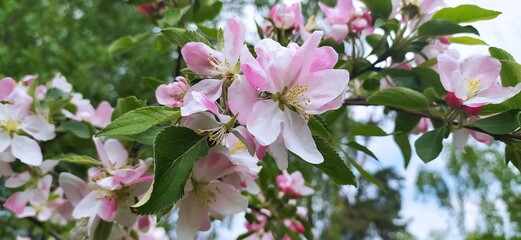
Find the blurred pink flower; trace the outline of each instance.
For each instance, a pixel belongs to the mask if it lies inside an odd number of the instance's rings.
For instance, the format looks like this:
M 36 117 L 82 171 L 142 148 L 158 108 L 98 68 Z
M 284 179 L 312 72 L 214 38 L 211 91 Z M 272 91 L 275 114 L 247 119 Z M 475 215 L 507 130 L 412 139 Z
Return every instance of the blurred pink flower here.
M 159 104 L 167 106 L 175 107 L 179 107 L 183 106 L 183 99 L 190 86 L 186 79 L 180 76 L 176 77 L 176 81 L 172 83 L 167 84 L 163 84 L 158 87 L 155 92 L 156 98 Z
M 289 29 L 293 29 L 298 30 L 304 27 L 304 23 L 301 10 L 300 2 L 297 2 L 290 5 L 283 4 L 281 8 L 281 4 L 276 4 L 270 9 L 269 16 L 270 20 L 272 20 L 276 27 L 284 30 Z
M 305 196 L 311 195 L 314 191 L 313 189 L 305 185 L 305 181 L 300 171 L 296 171 L 291 174 L 289 174 L 285 169 L 282 174 L 277 176 L 276 181 L 278 189 L 286 196 L 291 197 L 299 198 Z

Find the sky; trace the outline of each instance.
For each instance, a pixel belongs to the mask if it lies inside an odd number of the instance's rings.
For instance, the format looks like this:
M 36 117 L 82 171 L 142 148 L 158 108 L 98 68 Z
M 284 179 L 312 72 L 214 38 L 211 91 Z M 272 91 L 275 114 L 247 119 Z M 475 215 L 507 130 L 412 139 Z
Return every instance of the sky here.
M 418 239 L 433 239 L 433 231 L 444 233 L 446 239 L 458 239 L 463 238 L 456 232 L 445 232 L 449 225 L 455 223 L 448 212 L 440 208 L 433 202 L 420 202 L 415 199 L 415 179 L 419 168 L 436 169 L 440 170 L 444 168 L 445 160 L 443 152 L 438 158 L 426 165 L 414 154 L 408 169 L 403 169 L 403 160 L 398 148 L 391 137 L 372 138 L 367 147 L 373 151 L 380 161 L 367 161 L 366 167 L 371 170 L 388 167 L 392 167 L 405 177 L 405 187 L 403 191 L 403 198 L 402 217 L 409 222 L 408 231 Z M 455 6 L 463 4 L 473 4 L 484 8 L 503 12 L 500 16 L 493 20 L 471 23 L 479 30 L 481 39 L 487 42 L 489 46 L 499 47 L 511 53 L 517 60 L 521 60 L 521 50 L 519 46 L 521 38 L 521 21 L 519 21 L 519 13 L 521 13 L 521 5 L 518 0 L 445 0 L 448 6 Z M 474 229 L 479 211 L 475 202 L 469 202 L 464 205 L 466 216 L 465 227 L 470 230 Z M 488 54 L 488 46 L 473 46 L 453 45 L 455 49 L 459 50 L 461 59 L 476 54 Z M 372 115 L 381 115 L 381 108 L 356 107 L 351 109 L 359 119 L 363 120 Z M 262 18 L 256 15 L 254 7 L 247 7 L 242 16 L 247 26 L 256 26 L 254 21 L 263 22 Z M 233 221 L 233 228 L 231 232 L 225 228 L 215 228 L 229 237 L 230 232 L 240 233 L 244 232 L 241 220 L 242 216 L 237 216 Z M 383 123 L 383 129 L 391 133 L 393 129 L 392 123 Z M 451 144 L 451 140 L 447 139 L 444 144 Z M 282 2 L 291 3 L 296 0 L 287 0 Z M 410 142 L 413 143 L 417 137 L 413 137 Z

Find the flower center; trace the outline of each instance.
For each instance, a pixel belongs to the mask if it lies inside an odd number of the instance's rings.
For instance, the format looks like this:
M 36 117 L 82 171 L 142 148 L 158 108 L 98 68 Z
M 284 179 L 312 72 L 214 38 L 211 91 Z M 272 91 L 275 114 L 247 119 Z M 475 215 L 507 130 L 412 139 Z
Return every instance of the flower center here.
M 194 191 L 195 195 L 199 201 L 207 205 L 214 203 L 216 201 L 216 197 L 214 193 L 210 191 L 207 187 L 208 183 L 203 182 L 199 182 L 193 179 L 192 178 L 192 183 L 194 188 L 193 193 Z
M 18 130 L 20 123 L 17 121 L 10 119 L 5 119 L 7 120 L 3 120 L 0 122 L 1 124 L 0 126 L 6 130 L 9 134 L 16 132 Z
M 309 117 L 304 111 L 303 105 L 308 105 L 312 102 L 309 98 L 305 96 L 305 92 L 309 89 L 309 84 L 298 84 L 297 86 L 290 89 L 287 87 L 284 88 L 282 92 L 272 95 L 272 99 L 279 102 L 281 110 L 286 106 L 300 113 L 304 114 L 304 117 Z
M 467 98 L 471 98 L 475 97 L 479 90 L 480 86 L 480 80 L 471 80 L 465 79 L 467 90 Z
M 230 149 L 230 153 L 233 154 L 238 152 L 241 151 L 247 150 L 246 146 L 241 141 L 237 141 Z
M 212 53 L 209 53 L 209 58 L 208 60 L 213 67 L 216 73 L 220 73 L 222 78 L 225 79 L 230 79 L 234 77 L 238 72 L 239 71 L 238 64 L 237 65 L 232 67 L 228 61 L 226 60 L 223 61 L 219 59 L 212 55 Z M 212 74 L 212 70 L 209 70 L 209 74 Z

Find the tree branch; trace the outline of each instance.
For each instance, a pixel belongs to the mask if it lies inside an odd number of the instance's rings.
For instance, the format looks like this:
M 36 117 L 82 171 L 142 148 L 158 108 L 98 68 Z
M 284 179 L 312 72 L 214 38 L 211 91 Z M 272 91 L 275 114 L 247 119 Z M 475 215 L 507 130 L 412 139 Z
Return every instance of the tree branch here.
M 463 128 L 487 134 L 493 137 L 497 140 L 503 141 L 504 142 L 510 140 L 521 141 L 521 135 L 511 134 L 496 134 L 490 133 L 480 128 L 473 126 L 463 126 Z M 443 121 L 443 119 L 439 117 L 426 112 L 418 112 L 399 108 L 391 107 L 386 107 L 394 111 L 408 113 L 414 115 L 436 120 Z M 382 105 L 371 104 L 367 102 L 365 98 L 355 98 L 353 99 L 346 99 L 343 104 L 343 106 L 380 106 Z

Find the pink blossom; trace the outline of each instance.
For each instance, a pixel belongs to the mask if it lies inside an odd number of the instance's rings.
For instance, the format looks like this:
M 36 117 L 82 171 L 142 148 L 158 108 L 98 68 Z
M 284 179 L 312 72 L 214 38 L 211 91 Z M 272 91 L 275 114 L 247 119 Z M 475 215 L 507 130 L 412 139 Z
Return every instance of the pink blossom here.
M 67 117 L 79 121 L 83 121 L 88 122 L 95 126 L 99 128 L 103 128 L 107 126 L 111 121 L 112 114 L 114 109 L 108 102 L 104 101 L 100 103 L 96 109 L 91 105 L 90 100 L 84 99 L 82 95 L 78 93 L 73 93 L 71 101 L 77 108 L 76 113 L 74 114 L 64 109 L 63 112 Z
M 243 47 L 241 58 L 241 67 L 246 77 L 237 77 L 229 89 L 228 105 L 233 113 L 237 114 L 237 120 L 241 123 L 246 125 L 248 130 L 255 138 L 258 143 L 270 147 L 270 151 L 277 161 L 279 168 L 287 169 L 287 150 L 291 151 L 306 161 L 315 164 L 321 163 L 324 159 L 317 149 L 307 124 L 308 115 L 320 114 L 329 110 L 336 109 L 341 106 L 349 77 L 349 73 L 345 70 L 332 69 L 338 58 L 337 53 L 330 47 L 317 47 L 323 34 L 315 31 L 301 47 L 293 43 L 287 47 L 283 47 L 278 43 L 270 39 L 264 39 L 258 42 L 254 48 L 258 58 L 254 58 L 247 48 Z
M 191 178 L 187 182 L 185 188 L 185 196 L 179 201 L 179 218 L 177 224 L 177 235 L 179 239 L 193 239 L 198 231 L 207 231 L 211 226 L 209 215 L 221 219 L 225 216 L 233 215 L 247 209 L 248 201 L 245 197 L 241 195 L 240 191 L 231 185 L 217 180 L 237 170 L 237 166 L 230 162 L 227 156 L 213 148 L 206 157 L 199 160 L 194 164 Z
M 301 11 L 301 7 L 299 2 L 289 5 L 283 4 L 281 8 L 281 4 L 276 4 L 270 9 L 269 16 L 270 20 L 272 20 L 276 27 L 284 30 L 289 29 L 293 29 L 298 30 L 304 27 L 304 23 Z
M 305 181 L 301 173 L 298 171 L 293 172 L 291 175 L 286 171 L 284 169 L 283 174 L 277 176 L 276 181 L 279 190 L 287 196 L 290 197 L 301 198 L 299 197 L 311 195 L 314 191 L 313 189 L 305 185 Z
M 449 93 L 445 99 L 448 105 L 454 108 L 459 109 L 463 107 L 463 110 L 473 115 L 477 114 L 482 106 L 489 104 L 498 104 L 518 94 L 521 90 L 521 84 L 518 84 L 514 87 L 501 87 L 497 81 L 501 68 L 501 64 L 498 60 L 488 56 L 474 56 L 465 60 L 460 64 L 453 58 L 445 53 L 438 56 L 438 71 L 440 75 L 440 79 L 443 86 Z
M 416 64 L 419 65 L 425 62 L 425 60 L 436 58 L 441 54 L 445 53 L 451 56 L 456 59 L 459 58 L 459 53 L 457 50 L 449 48 L 450 44 L 451 44 L 449 40 L 445 37 L 440 37 L 428 45 L 424 47 L 421 51 L 422 55 L 417 54 L 414 59 Z
M 245 28 L 241 19 L 237 17 L 227 21 L 227 25 L 224 29 L 224 45 L 221 49 L 215 50 L 201 42 L 191 42 L 186 44 L 181 51 L 184 59 L 188 67 L 195 73 L 199 75 L 213 78 L 215 77 L 219 77 L 223 79 L 233 78 L 239 71 L 238 63 L 239 59 L 241 46 L 243 45 L 245 37 Z
M 155 92 L 156 98 L 159 104 L 167 106 L 177 107 L 181 107 L 183 104 L 183 99 L 190 86 L 187 81 L 184 77 L 176 77 L 176 81 L 172 83 L 168 84 L 163 84 L 158 87 Z
M 55 126 L 47 122 L 42 116 L 29 114 L 29 105 L 24 104 L 23 106 L 7 104 L 0 104 L 0 152 L 8 151 L 15 157 L 19 159 L 24 163 L 36 166 L 42 164 L 42 155 L 40 147 L 36 140 L 47 141 L 53 139 L 55 136 Z M 32 138 L 25 136 L 25 134 L 31 136 Z
M 53 169 L 57 165 L 58 161 L 54 160 L 46 160 L 41 164 L 39 174 L 32 173 L 29 171 L 25 171 L 12 176 L 6 180 L 5 185 L 8 188 L 18 188 L 23 186 L 25 190 L 20 192 L 16 192 L 8 198 L 4 205 L 4 207 L 12 211 L 19 217 L 24 217 L 29 215 L 28 211 L 32 210 L 26 206 L 30 201 L 33 205 L 46 203 L 49 197 L 52 180 L 52 176 L 47 173 Z
M 16 84 L 15 80 L 9 77 L 7 77 L 0 80 L 0 101 L 4 101 L 8 99 L 7 98 L 15 88 Z

